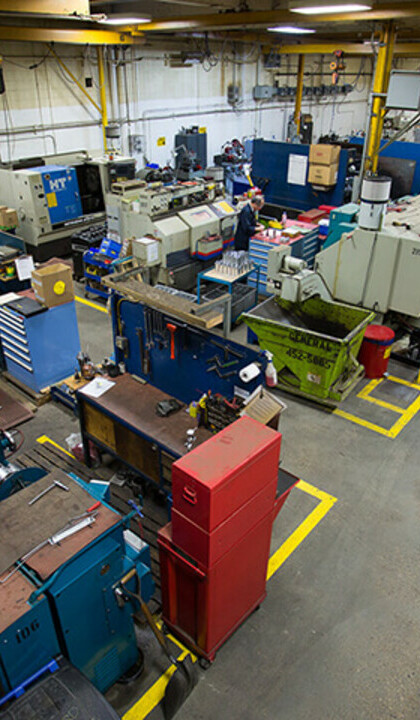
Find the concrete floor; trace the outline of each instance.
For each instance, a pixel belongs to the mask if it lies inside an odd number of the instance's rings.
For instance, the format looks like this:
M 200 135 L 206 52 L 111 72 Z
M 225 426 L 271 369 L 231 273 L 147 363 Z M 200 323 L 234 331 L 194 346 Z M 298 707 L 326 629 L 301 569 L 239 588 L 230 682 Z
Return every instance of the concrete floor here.
M 267 599 L 219 652 L 210 670 L 200 673 L 200 683 L 177 716 L 181 720 L 254 720 L 263 718 L 285 720 L 418 720 L 420 716 L 419 676 L 420 638 L 420 584 L 419 539 L 420 497 L 418 440 L 420 427 L 420 416 L 415 416 L 395 440 L 390 439 L 286 395 L 288 409 L 281 418 L 283 467 L 338 499 L 334 506 L 269 581 Z M 60 443 L 79 425 L 72 414 L 51 403 L 39 409 L 34 420 L 24 426 L 26 450 L 43 433 Z M 82 346 L 99 362 L 112 351 L 108 315 L 77 303 Z M 295 488 L 276 522 L 273 535 L 273 552 L 317 505 L 318 500 Z M 392 422 L 388 410 L 364 403 L 365 417 L 389 427 Z M 417 372 L 394 362 L 392 372 L 413 382 Z M 351 396 L 342 406 L 351 412 L 360 411 L 360 401 Z M 163 718 L 159 708 L 150 717 Z

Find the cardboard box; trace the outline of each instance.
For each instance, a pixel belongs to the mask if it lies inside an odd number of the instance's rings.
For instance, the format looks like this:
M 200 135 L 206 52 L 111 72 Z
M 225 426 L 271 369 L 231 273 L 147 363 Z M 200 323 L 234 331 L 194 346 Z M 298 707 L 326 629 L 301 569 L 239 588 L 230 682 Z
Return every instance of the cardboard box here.
M 309 158 L 309 162 L 318 165 L 338 165 L 341 147 L 339 146 L 324 144 L 314 144 L 310 146 Z
M 18 226 L 18 218 L 16 209 L 9 208 L 6 206 L 0 206 L 0 227 L 10 228 Z
M 48 307 L 54 307 L 74 300 L 74 292 L 71 268 L 63 263 L 59 263 L 46 265 L 39 268 L 32 273 L 32 286 L 37 299 Z
M 313 185 L 330 186 L 335 185 L 337 181 L 338 169 L 338 164 L 330 165 L 325 165 L 309 164 L 308 183 L 315 184 Z

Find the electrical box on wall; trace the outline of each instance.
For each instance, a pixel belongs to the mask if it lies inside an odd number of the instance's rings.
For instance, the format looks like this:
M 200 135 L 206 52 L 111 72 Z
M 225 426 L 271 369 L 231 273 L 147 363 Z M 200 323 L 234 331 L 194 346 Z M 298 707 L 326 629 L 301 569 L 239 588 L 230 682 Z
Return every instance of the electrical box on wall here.
M 256 85 L 253 89 L 253 96 L 254 100 L 260 100 L 271 99 L 277 95 L 277 88 L 269 85 Z
M 230 84 L 227 89 L 227 100 L 229 104 L 234 105 L 238 103 L 240 98 L 240 89 L 239 85 L 231 84 Z
M 144 136 L 139 134 L 132 134 L 128 136 L 129 148 L 129 155 L 141 154 L 144 150 Z

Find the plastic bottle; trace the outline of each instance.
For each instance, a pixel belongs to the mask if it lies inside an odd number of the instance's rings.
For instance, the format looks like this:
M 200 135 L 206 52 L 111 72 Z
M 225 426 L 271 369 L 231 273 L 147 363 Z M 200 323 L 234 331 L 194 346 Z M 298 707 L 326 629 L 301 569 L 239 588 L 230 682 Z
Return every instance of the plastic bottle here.
M 283 211 L 282 216 L 282 220 L 281 220 L 283 227 L 286 227 L 286 223 L 288 218 L 287 215 L 286 211 Z
M 268 387 L 273 387 L 277 386 L 278 380 L 277 372 L 274 366 L 273 361 L 273 354 L 268 351 L 264 351 L 267 358 L 268 362 L 265 372 L 265 380 Z

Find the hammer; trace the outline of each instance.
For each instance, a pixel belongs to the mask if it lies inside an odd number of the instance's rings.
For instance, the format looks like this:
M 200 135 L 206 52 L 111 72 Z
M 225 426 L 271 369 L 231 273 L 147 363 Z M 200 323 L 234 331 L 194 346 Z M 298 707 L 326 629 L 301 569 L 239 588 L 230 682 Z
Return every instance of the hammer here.
M 55 479 L 55 481 L 40 493 L 31 500 L 28 502 L 28 506 L 33 504 L 45 495 L 56 486 L 62 489 L 62 490 L 69 491 L 69 488 L 59 481 Z
M 166 327 L 169 331 L 171 336 L 170 351 L 170 356 L 171 360 L 175 360 L 175 333 L 177 329 L 177 326 L 171 323 L 167 323 Z

